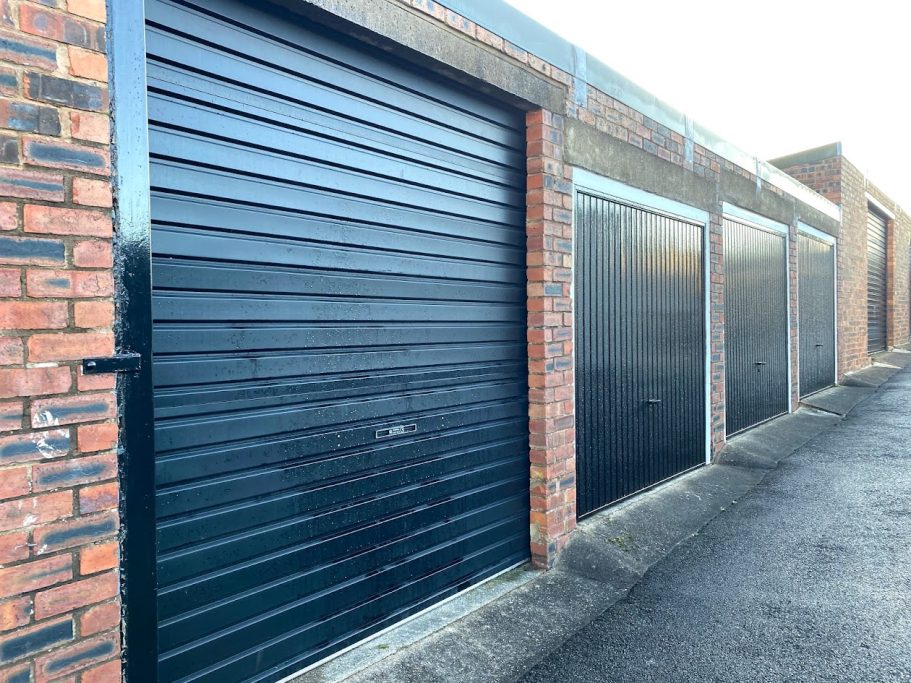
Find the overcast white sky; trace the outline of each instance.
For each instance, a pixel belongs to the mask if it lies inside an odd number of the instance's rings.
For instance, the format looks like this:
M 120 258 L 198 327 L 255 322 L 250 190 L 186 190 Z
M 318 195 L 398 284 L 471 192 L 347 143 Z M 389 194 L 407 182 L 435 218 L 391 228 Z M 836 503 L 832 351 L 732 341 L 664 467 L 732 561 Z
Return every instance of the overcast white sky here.
M 840 140 L 846 156 L 906 209 L 911 211 L 911 10 L 900 0 L 866 0 L 859 2 L 804 0 L 749 2 L 710 0 L 511 0 L 507 1 L 748 153 L 767 159 Z

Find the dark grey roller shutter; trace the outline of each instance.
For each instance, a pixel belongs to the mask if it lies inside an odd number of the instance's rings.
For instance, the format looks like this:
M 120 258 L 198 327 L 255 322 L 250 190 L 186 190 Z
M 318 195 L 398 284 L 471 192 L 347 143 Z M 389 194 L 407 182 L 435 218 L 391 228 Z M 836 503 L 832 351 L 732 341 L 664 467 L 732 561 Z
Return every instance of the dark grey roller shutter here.
M 867 288 L 868 332 L 868 349 L 870 353 L 885 350 L 887 343 L 887 218 L 871 210 L 867 216 L 867 264 L 868 284 Z
M 805 396 L 830 386 L 835 382 L 836 360 L 835 337 L 835 257 L 833 245 L 801 232 L 798 237 L 799 349 L 800 396 Z
M 703 226 L 582 192 L 576 196 L 575 292 L 578 509 L 583 515 L 705 462 L 706 451 Z
M 788 372 L 787 250 L 785 236 L 725 218 L 724 223 L 726 415 L 727 434 L 731 435 L 788 411 Z
M 525 237 L 524 115 L 307 24 L 299 17 L 253 3 L 148 1 L 148 78 L 153 226 L 154 354 L 159 634 L 159 681 L 273 681 L 528 557 L 529 548 Z

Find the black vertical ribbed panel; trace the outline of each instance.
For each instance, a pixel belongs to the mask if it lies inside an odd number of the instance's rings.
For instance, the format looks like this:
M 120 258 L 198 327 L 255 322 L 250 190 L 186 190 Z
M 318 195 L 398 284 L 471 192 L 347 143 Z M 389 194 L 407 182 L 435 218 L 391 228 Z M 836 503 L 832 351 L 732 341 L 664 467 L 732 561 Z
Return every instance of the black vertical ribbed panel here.
M 529 552 L 524 115 L 452 84 L 259 3 L 150 0 L 146 3 L 151 177 L 159 654 L 158 681 L 274 681 L 526 558 Z
M 789 370 L 788 347 L 787 249 L 786 236 L 728 219 L 724 219 L 725 323 L 726 433 L 731 435 L 788 411 L 788 380 Z
M 801 232 L 798 236 L 799 349 L 799 372 L 801 397 L 811 394 L 834 384 L 836 368 L 835 325 L 835 258 L 833 245 Z
M 576 196 L 576 221 L 574 292 L 575 301 L 578 510 L 582 516 L 704 462 L 706 440 L 703 227 L 580 191 Z
M 868 283 L 867 287 L 868 333 L 868 352 L 872 353 L 886 349 L 887 343 L 887 218 L 871 210 L 867 214 L 867 267 Z

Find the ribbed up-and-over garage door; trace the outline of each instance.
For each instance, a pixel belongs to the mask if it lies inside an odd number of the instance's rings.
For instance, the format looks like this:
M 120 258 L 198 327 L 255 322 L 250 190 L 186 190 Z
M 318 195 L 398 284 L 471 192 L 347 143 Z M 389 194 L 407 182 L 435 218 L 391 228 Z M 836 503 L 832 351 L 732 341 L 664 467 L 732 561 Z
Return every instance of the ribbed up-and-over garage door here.
M 275 681 L 361 638 L 526 558 L 529 552 L 524 197 L 524 116 L 410 67 L 381 52 L 365 50 L 260 3 L 148 1 L 147 6 L 148 83 L 153 231 L 153 301 L 159 638 L 159 681 Z
M 578 508 L 584 515 L 705 462 L 706 444 L 705 381 L 705 305 L 703 263 L 704 226 L 684 219 L 609 199 L 586 190 L 576 193 L 575 292 Z
M 868 353 L 886 350 L 887 342 L 887 218 L 871 210 L 868 212 L 867 249 L 867 269 L 868 281 L 867 292 L 868 314 Z
M 786 235 L 736 220 L 724 218 L 725 320 L 726 430 L 729 436 L 788 411 L 789 395 L 787 244 Z
M 835 245 L 802 231 L 798 236 L 799 361 L 800 397 L 822 390 L 836 382 L 835 296 Z

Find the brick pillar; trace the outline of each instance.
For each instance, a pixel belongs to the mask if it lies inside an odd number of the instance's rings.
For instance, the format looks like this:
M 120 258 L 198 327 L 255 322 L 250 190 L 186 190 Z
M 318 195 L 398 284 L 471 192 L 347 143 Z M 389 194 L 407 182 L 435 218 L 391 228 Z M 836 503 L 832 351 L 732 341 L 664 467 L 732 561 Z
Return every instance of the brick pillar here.
M 723 222 L 720 213 L 711 215 L 709 228 L 710 258 L 710 359 L 711 364 L 710 419 L 711 450 L 713 458 L 719 454 L 725 444 L 726 416 L 725 359 L 724 336 L 725 326 Z
M 897 254 L 896 232 L 898 227 L 896 219 L 888 219 L 887 223 L 886 242 L 886 279 L 887 299 L 886 303 L 887 321 L 886 348 L 890 348 L 899 343 L 898 326 L 898 283 L 896 278 Z
M 107 75 L 104 0 L 73 0 L 35 3 L 0 1 L 0 25 L 6 45 L 0 56 L 0 379 L 0 680 L 31 681 L 63 680 L 120 681 L 120 615 L 118 561 L 119 530 L 114 376 L 82 376 L 80 359 L 113 353 L 112 233 Z
M 576 525 L 576 509 L 573 347 L 573 317 L 571 295 L 572 261 L 572 169 L 563 163 L 563 117 L 541 109 L 527 115 L 527 257 L 530 449 L 531 552 L 534 565 L 550 568 Z
M 790 406 L 792 411 L 797 409 L 799 405 L 799 300 L 799 288 L 798 231 L 796 225 L 789 226 L 788 280 L 789 286 L 790 356 L 791 386 Z

